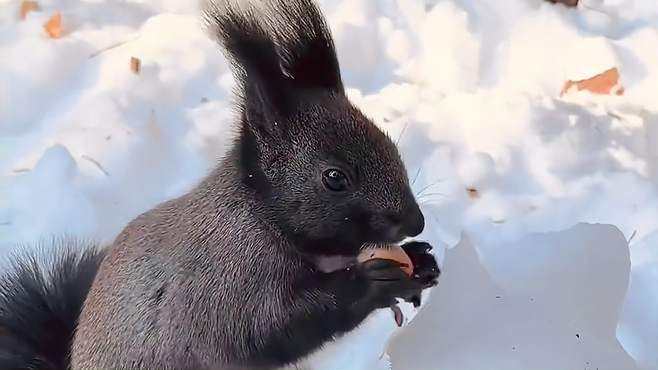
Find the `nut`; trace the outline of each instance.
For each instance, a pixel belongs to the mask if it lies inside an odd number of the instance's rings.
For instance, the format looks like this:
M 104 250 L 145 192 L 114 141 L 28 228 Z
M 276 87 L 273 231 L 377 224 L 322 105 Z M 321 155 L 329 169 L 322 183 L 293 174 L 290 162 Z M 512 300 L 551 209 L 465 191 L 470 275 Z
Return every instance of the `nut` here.
M 358 262 L 362 263 L 368 260 L 380 258 L 381 259 L 393 260 L 402 264 L 401 268 L 407 275 L 412 276 L 414 268 L 412 261 L 404 250 L 398 246 L 392 245 L 390 246 L 375 246 L 364 248 L 357 258 Z

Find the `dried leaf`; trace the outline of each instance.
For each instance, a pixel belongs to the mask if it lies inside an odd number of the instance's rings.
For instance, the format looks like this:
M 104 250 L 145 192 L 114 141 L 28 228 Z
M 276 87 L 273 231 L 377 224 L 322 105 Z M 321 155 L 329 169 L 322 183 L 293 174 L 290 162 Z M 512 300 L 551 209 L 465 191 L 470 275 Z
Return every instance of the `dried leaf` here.
M 610 94 L 621 95 L 625 92 L 619 81 L 620 79 L 620 74 L 617 68 L 613 67 L 600 74 L 585 80 L 575 81 L 570 80 L 566 81 L 560 95 L 563 96 L 574 88 L 578 91 L 585 90 L 595 94 L 603 94 L 608 95 Z
M 140 59 L 135 57 L 131 57 L 130 62 L 130 70 L 135 74 L 139 74 L 141 69 L 141 61 Z
M 569 7 L 576 7 L 578 4 L 579 0 L 547 0 L 550 2 L 555 4 L 556 3 L 562 4 Z
M 473 188 L 467 188 L 466 190 L 468 195 L 470 198 L 475 200 L 480 198 L 480 194 L 477 189 Z
M 28 13 L 40 10 L 39 4 L 35 1 L 22 0 L 20 7 L 20 15 L 21 19 L 26 19 Z
M 62 33 L 61 28 L 62 30 L 62 18 L 61 13 L 58 12 L 49 19 L 44 25 L 44 29 L 50 38 L 56 39 L 61 37 Z

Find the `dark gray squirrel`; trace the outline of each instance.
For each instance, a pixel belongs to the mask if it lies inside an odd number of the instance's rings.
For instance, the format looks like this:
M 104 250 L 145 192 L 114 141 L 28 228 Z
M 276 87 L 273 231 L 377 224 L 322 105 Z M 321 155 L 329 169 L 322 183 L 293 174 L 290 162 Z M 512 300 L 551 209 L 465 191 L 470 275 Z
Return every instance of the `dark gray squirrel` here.
M 394 142 L 348 101 L 345 94 L 331 35 L 322 14 L 312 0 L 267 0 L 263 6 L 238 6 L 228 1 L 217 0 L 206 5 L 203 18 L 226 52 L 239 86 L 239 134 L 219 165 L 189 193 L 161 204 L 132 220 L 109 247 L 76 246 L 76 241 L 61 239 L 48 266 L 42 266 L 34 254 L 24 253 L 13 260 L 14 268 L 0 280 L 0 369 L 274 369 L 293 364 L 356 327 L 375 310 L 389 307 L 400 299 L 419 305 L 422 291 L 435 285 L 440 271 L 427 243 L 414 240 L 402 245 L 416 267 L 409 277 L 395 261 L 377 259 L 357 264 L 355 258 L 365 244 L 390 245 L 421 234 L 425 221 L 410 187 L 407 172 Z M 321 268 L 323 260 L 338 257 L 350 262 L 330 270 Z

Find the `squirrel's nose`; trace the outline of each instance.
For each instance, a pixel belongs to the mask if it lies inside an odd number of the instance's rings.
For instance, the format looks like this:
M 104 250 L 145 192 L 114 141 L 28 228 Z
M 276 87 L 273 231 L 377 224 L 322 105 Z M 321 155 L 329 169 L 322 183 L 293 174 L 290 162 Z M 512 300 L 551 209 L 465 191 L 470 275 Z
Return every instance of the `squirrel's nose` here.
M 412 204 L 405 209 L 403 218 L 402 231 L 406 236 L 410 237 L 414 237 L 422 233 L 424 229 L 425 225 L 424 216 L 419 207 L 414 201 Z
M 420 234 L 424 229 L 425 224 L 424 217 L 417 204 L 414 201 L 401 212 L 390 213 L 386 216 L 390 223 L 387 233 L 387 237 L 390 239 L 403 239 L 406 237 L 414 237 Z

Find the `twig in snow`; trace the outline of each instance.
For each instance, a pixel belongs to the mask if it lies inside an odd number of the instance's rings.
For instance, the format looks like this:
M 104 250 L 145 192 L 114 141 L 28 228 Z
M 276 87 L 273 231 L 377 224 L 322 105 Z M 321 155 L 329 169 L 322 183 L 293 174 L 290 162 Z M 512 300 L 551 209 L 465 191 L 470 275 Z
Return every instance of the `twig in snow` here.
M 623 117 L 618 114 L 611 111 L 606 111 L 607 115 L 611 117 L 620 121 L 624 121 Z
M 85 155 L 80 156 L 84 159 L 85 159 L 97 166 L 98 169 L 103 172 L 106 176 L 110 176 L 110 175 L 103 167 L 99 162 L 92 158 L 86 155 Z
M 614 17 L 614 13 L 613 15 L 612 13 L 597 7 L 591 5 L 581 0 L 579 5 L 583 7 L 585 9 L 601 13 L 606 15 L 612 18 Z
M 138 35 L 132 39 L 123 41 L 117 42 L 99 50 L 91 54 L 90 54 L 88 58 L 91 59 L 105 52 L 124 45 L 139 38 L 139 35 Z

